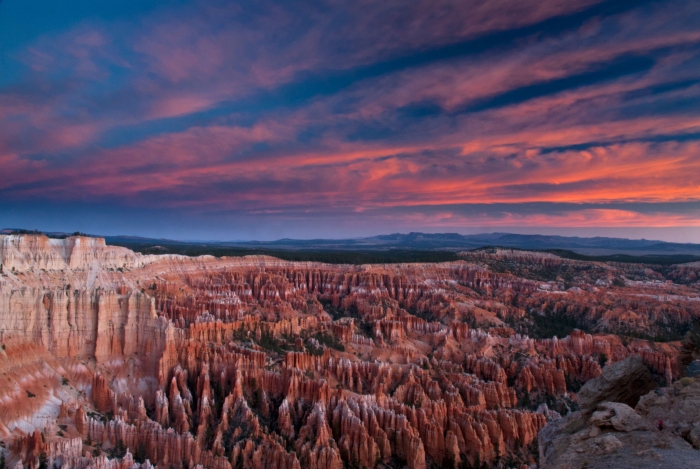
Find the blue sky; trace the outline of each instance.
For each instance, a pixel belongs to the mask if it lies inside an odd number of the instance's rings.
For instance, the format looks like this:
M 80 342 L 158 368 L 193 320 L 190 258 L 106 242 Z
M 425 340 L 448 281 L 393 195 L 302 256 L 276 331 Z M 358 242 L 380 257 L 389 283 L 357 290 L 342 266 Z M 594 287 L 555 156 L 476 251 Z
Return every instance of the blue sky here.
M 0 220 L 1 226 L 192 239 L 256 239 L 364 236 L 398 231 L 461 232 L 506 231 L 641 237 L 700 242 L 700 6 L 697 2 L 599 1 L 329 2 L 290 2 L 2 1 L 0 5 Z

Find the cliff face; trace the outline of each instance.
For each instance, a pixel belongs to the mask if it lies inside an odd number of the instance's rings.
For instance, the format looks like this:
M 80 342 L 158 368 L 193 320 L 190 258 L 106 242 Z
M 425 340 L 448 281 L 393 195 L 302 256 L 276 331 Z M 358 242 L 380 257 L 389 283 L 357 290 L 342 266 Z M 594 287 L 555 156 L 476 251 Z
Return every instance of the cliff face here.
M 3 274 L 0 274 L 0 439 L 7 442 L 12 465 L 16 462 L 37 466 L 41 454 L 66 467 L 164 467 L 183 460 L 189 467 L 241 468 L 374 467 L 377 463 L 421 469 L 437 465 L 456 468 L 462 461 L 495 463 L 504 457 L 522 464 L 533 464 L 537 434 L 557 413 L 577 410 L 580 384 L 599 376 L 604 362 L 616 362 L 634 354 L 663 381 L 678 378 L 678 344 L 623 339 L 575 330 L 564 337 L 528 338 L 522 328 L 540 322 L 540 313 L 563 311 L 586 316 L 585 301 L 605 294 L 608 308 L 636 295 L 649 295 L 648 285 L 638 292 L 610 290 L 595 292 L 588 278 L 581 280 L 579 291 L 552 293 L 542 282 L 486 268 L 482 262 L 513 262 L 547 269 L 578 268 L 587 273 L 593 267 L 577 262 L 572 267 L 555 255 L 480 254 L 479 262 L 350 266 L 286 261 L 263 256 L 237 258 L 142 256 L 122 248 L 106 247 L 103 240 L 78 237 L 52 241 L 39 235 L 0 237 Z M 679 300 L 661 310 L 662 300 L 636 296 L 638 315 L 649 318 L 663 311 L 668 319 L 695 315 L 693 303 Z M 689 287 L 657 284 L 689 295 Z
M 21 290 L 0 290 L 0 339 L 5 343 L 28 343 L 40 344 L 58 358 L 71 357 L 89 358 L 94 356 L 99 361 L 115 356 L 132 355 L 138 350 L 164 348 L 164 331 L 168 321 L 158 320 L 154 305 L 155 300 L 137 290 L 121 294 L 115 291 L 93 290 L 57 290 L 49 291 L 30 288 Z
M 145 265 L 143 257 L 125 249 L 105 246 L 104 240 L 78 237 L 52 241 L 42 236 L 0 236 L 3 274 L 0 278 L 0 342 L 2 346 L 0 366 L 9 377 L 7 386 L 0 387 L 4 406 L 0 410 L 0 433 L 44 427 L 44 422 L 60 408 L 60 402 L 75 402 L 81 398 L 75 392 L 91 392 L 91 376 L 96 367 L 122 367 L 126 363 L 137 370 L 123 384 L 135 385 L 136 393 L 151 400 L 156 386 L 150 383 L 165 349 L 169 322 L 155 313 L 155 300 L 139 290 L 126 288 L 104 276 L 107 272 L 133 268 Z M 45 383 L 35 387 L 35 378 Z
M 142 267 L 149 262 L 149 256 L 145 257 L 128 249 L 114 246 L 106 246 L 104 239 L 79 236 L 74 236 L 63 239 L 51 239 L 42 235 L 0 235 L 0 262 L 6 270 L 21 272 L 33 269 L 50 271 L 67 269 L 82 270 L 91 269 L 94 263 L 98 263 L 101 268 L 135 268 Z

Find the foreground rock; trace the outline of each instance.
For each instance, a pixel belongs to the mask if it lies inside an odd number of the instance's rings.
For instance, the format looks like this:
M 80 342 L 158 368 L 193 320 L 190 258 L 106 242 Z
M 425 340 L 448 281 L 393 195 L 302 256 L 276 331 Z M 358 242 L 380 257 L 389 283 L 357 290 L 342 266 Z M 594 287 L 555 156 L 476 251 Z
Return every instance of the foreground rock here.
M 696 449 L 700 449 L 700 378 L 683 378 L 672 386 L 649 394 L 641 398 L 635 410 L 658 427 L 662 427 L 666 431 L 670 431 L 686 440 Z
M 579 392 L 578 396 L 581 409 L 585 414 L 589 414 L 595 410 L 599 403 L 606 401 L 624 403 L 632 407 L 636 405 L 640 397 L 657 387 L 648 369 L 644 364 L 640 356 L 635 355 L 626 359 L 603 368 L 603 373 L 598 378 L 588 381 Z
M 639 399 L 636 410 L 621 402 L 599 402 L 602 394 L 619 396 L 626 399 L 635 392 L 633 388 L 626 393 L 619 389 L 616 394 L 597 381 L 588 388 L 586 405 L 598 402 L 592 413 L 576 412 L 546 425 L 539 435 L 540 463 L 542 469 L 618 468 L 622 469 L 673 468 L 700 468 L 700 380 L 685 378 L 670 387 L 653 391 Z M 626 376 L 636 376 L 639 367 L 624 364 L 613 371 L 620 383 L 624 383 Z M 601 394 L 595 394 L 592 389 L 598 389 Z M 607 367 L 601 378 L 606 375 Z M 636 382 L 630 378 L 629 383 Z

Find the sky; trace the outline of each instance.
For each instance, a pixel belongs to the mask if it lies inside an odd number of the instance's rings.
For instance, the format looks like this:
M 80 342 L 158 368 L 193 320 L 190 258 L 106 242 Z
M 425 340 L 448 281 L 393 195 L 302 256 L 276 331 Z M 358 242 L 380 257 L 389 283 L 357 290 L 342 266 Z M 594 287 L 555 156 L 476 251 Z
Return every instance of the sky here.
M 625 0 L 470 0 L 298 1 L 0 0 L 0 227 L 191 239 L 342 238 L 411 231 L 473 233 L 490 231 L 657 239 L 700 243 L 700 2 Z

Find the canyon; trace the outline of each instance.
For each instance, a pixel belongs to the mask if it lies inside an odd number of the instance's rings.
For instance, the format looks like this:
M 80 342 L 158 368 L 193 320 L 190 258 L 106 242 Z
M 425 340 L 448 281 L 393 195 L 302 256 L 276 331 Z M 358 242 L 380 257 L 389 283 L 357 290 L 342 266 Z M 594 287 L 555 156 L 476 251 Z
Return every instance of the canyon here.
M 79 236 L 56 239 L 38 235 L 0 235 L 0 448 L 8 468 L 51 468 L 277 468 L 281 469 L 537 467 L 541 462 L 538 433 L 582 409 L 579 391 L 611 365 L 635 356 L 652 377 L 654 387 L 677 386 L 685 372 L 680 360 L 683 336 L 700 317 L 700 263 L 663 266 L 568 260 L 549 253 L 498 249 L 463 252 L 459 261 L 439 263 L 351 265 L 285 261 L 267 256 L 224 257 L 138 254 L 125 248 L 106 245 L 104 239 Z

